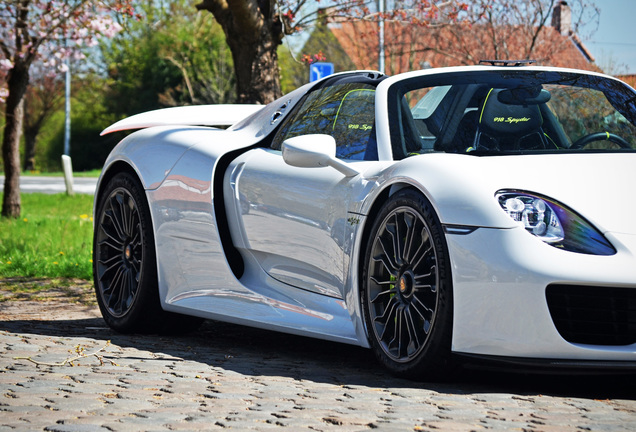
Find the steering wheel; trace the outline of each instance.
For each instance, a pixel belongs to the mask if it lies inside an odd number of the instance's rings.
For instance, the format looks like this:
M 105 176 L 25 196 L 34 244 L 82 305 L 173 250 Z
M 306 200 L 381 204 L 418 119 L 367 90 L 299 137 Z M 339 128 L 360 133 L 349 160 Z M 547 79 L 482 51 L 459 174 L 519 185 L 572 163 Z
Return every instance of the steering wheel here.
M 607 132 L 596 132 L 584 136 L 580 138 L 570 146 L 570 149 L 580 149 L 590 143 L 594 141 L 610 141 L 617 144 L 622 148 L 631 149 L 632 147 L 625 139 L 615 134 Z

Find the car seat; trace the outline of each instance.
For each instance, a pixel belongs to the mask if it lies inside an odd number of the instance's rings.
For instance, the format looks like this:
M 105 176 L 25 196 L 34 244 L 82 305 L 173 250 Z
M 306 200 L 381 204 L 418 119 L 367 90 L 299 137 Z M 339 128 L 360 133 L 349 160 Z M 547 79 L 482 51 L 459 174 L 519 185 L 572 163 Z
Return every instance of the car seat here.
M 500 95 L 504 89 L 491 89 L 487 95 L 479 112 L 476 135 L 473 146 L 467 150 L 522 150 L 543 149 L 547 148 L 547 141 L 544 131 L 542 130 L 543 120 L 538 104 L 530 104 L 522 105 L 502 102 Z

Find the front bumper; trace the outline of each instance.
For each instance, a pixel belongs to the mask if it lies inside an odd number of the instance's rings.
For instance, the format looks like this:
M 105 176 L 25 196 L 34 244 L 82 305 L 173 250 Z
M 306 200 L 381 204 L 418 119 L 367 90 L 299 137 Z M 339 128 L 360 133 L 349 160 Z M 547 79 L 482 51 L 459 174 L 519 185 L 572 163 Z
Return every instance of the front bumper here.
M 550 284 L 584 286 L 613 288 L 636 290 L 636 235 L 606 235 L 618 251 L 613 256 L 595 256 L 562 251 L 546 244 L 520 228 L 494 229 L 480 228 L 469 234 L 447 234 L 453 274 L 454 316 L 452 350 L 457 353 L 514 358 L 557 359 L 564 364 L 574 361 L 619 362 L 636 362 L 636 342 L 624 345 L 597 345 L 569 342 L 559 333 L 551 315 L 546 298 L 546 289 Z M 636 327 L 631 327 L 634 337 L 636 341 Z

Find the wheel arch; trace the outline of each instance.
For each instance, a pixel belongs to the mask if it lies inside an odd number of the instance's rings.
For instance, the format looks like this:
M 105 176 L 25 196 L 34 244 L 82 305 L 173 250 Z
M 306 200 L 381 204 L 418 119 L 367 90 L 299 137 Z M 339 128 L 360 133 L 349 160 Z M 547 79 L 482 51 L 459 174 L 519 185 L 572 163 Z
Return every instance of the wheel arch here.
M 396 183 L 388 184 L 381 190 L 375 194 L 375 196 L 364 213 L 366 215 L 364 224 L 362 230 L 361 237 L 363 240 L 360 244 L 356 253 L 358 257 L 358 264 L 357 268 L 358 274 L 361 274 L 363 263 L 362 256 L 365 252 L 370 232 L 379 212 L 381 208 L 388 199 L 399 191 L 406 189 L 412 189 L 422 195 L 433 207 L 437 213 L 436 209 L 428 195 L 420 188 L 414 184 L 406 182 L 398 182 Z M 439 214 L 436 215 L 439 221 Z
M 138 174 L 134 168 L 128 163 L 122 160 L 118 160 L 109 166 L 102 174 L 100 180 L 99 185 L 96 191 L 96 195 L 100 194 L 108 183 L 113 177 L 119 173 L 125 172 L 133 175 L 137 177 L 137 179 L 141 181 Z
M 144 183 L 137 171 L 128 163 L 122 160 L 117 160 L 108 166 L 105 171 L 102 172 L 98 182 L 94 197 L 93 210 L 93 214 L 95 215 L 97 211 L 98 201 L 107 185 L 113 177 L 120 173 L 127 173 L 133 176 L 144 185 Z

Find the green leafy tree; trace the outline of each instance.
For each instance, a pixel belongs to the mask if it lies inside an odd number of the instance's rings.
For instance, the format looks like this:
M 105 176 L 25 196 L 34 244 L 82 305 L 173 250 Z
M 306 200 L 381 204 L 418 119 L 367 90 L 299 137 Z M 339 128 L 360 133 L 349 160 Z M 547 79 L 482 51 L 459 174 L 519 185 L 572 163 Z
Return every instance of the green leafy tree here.
M 162 107 L 191 104 L 226 103 L 234 100 L 234 82 L 230 73 L 232 69 L 231 58 L 220 27 L 211 16 L 197 12 L 187 0 L 169 2 L 156 1 L 144 3 L 139 10 L 142 19 L 131 24 L 113 39 L 104 44 L 102 48 L 109 88 L 106 97 L 108 109 L 119 117 Z
M 231 103 L 235 97 L 235 83 L 231 55 L 221 28 L 211 15 L 207 14 L 194 12 L 189 1 L 170 2 L 170 13 L 175 19 L 167 26 L 160 52 L 161 56 L 177 67 L 181 75 L 181 83 L 177 88 L 171 89 L 166 93 L 162 94 L 161 100 L 164 105 L 180 105 L 184 103 L 199 104 L 208 104 Z
M 120 136 L 113 134 L 102 136 L 98 135 L 104 128 L 119 119 L 107 109 L 105 96 L 108 91 L 107 79 L 93 71 L 74 77 L 72 89 L 71 142 L 70 154 L 74 171 L 83 171 L 101 168 L 108 154 L 117 143 Z M 38 166 L 48 169 L 54 169 L 59 167 L 59 155 L 63 152 L 64 140 L 64 131 L 62 119 L 53 118 L 57 121 L 50 121 L 44 129 L 38 147 Z
M 169 89 L 177 86 L 180 82 L 180 75 L 178 69 L 167 60 L 161 56 L 161 33 L 164 29 L 165 22 L 171 19 L 167 11 L 154 6 L 154 2 L 149 2 L 138 11 L 142 17 L 139 21 L 129 23 L 116 37 L 102 44 L 102 53 L 106 69 L 105 74 L 108 78 L 108 89 L 106 95 L 106 103 L 107 109 L 119 118 L 160 107 L 159 95 Z

